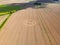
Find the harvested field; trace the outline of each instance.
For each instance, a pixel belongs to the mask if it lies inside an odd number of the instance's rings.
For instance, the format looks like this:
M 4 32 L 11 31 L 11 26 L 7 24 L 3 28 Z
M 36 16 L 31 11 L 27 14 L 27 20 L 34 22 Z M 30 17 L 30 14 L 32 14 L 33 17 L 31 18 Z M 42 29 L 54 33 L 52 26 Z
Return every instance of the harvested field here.
M 48 5 L 47 7 L 43 8 L 27 8 L 23 10 L 18 11 L 12 15 L 3 27 L 1 31 L 0 32 L 0 45 L 60 45 L 60 6 L 58 6 L 54 5 L 54 6 L 50 6 Z M 56 9 L 55 7 L 55 6 L 56 6 Z M 57 11 L 54 11 L 55 10 Z

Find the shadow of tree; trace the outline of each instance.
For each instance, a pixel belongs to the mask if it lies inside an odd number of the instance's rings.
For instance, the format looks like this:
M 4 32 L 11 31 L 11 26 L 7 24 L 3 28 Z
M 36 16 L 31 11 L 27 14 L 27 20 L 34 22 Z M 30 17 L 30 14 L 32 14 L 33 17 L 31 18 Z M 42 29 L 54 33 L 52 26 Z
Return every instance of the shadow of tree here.
M 35 8 L 35 6 L 40 6 L 39 9 L 40 7 L 41 9 L 41 5 L 36 5 L 34 4 L 35 2 L 33 0 L 32 2 L 24 3 L 16 3 L 8 4 L 4 6 L 0 7 L 0 13 L 3 12 L 9 12 L 14 10 L 18 11 L 19 10 L 25 9 L 30 7 L 31 8 Z M 42 4 L 43 7 L 45 8 L 47 4 L 43 3 L 45 4 Z M 37 1 L 36 0 L 36 2 L 37 2 Z
M 6 4 L 10 6 L 14 6 L 20 7 L 16 10 L 22 10 L 28 8 L 35 8 L 35 6 L 40 6 L 42 5 L 37 5 L 33 4 L 35 3 L 33 0 L 32 2 L 24 3 L 18 3 Z M 45 8 L 47 5 L 48 4 L 42 3 L 43 7 Z M 17 7 L 13 7 L 15 8 Z

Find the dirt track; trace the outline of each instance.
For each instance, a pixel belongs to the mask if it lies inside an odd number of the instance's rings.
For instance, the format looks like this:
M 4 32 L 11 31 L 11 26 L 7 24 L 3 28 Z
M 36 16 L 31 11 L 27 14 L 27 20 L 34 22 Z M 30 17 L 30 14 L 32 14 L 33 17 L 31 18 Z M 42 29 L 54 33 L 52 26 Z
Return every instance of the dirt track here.
M 57 5 L 56 10 L 55 12 L 53 7 L 55 6 L 52 7 L 44 8 L 35 9 L 29 8 L 22 10 L 19 11 L 13 14 L 6 23 L 3 28 L 0 32 L 0 45 L 60 45 L 60 12 L 59 14 L 60 10 L 60 7 L 58 6 Z

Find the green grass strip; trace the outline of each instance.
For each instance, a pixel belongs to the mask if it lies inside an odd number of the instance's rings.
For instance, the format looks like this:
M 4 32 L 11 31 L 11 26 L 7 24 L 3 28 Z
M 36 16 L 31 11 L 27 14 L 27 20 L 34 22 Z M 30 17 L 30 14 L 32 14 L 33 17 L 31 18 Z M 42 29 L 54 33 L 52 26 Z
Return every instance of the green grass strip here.
M 8 19 L 11 15 L 10 13 L 9 15 L 3 22 L 0 27 L 0 30 L 2 28 Z

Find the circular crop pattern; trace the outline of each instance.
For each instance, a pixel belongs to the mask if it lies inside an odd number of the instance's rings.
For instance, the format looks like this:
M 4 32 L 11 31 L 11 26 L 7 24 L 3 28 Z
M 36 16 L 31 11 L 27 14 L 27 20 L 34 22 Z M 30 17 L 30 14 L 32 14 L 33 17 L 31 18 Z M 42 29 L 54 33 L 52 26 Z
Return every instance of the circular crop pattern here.
M 29 26 L 33 26 L 37 24 L 36 21 L 32 20 L 25 20 L 24 23 L 24 25 Z

